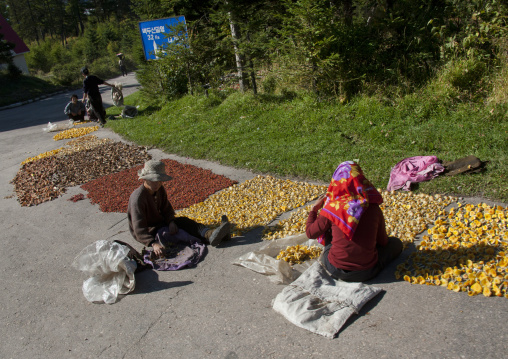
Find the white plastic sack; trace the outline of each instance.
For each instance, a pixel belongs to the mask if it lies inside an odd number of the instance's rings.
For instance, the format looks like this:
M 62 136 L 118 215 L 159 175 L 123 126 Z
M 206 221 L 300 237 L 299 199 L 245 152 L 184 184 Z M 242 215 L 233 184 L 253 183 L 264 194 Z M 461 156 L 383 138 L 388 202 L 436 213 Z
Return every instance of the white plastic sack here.
M 99 240 L 86 247 L 77 255 L 72 264 L 72 266 L 90 276 L 90 278 L 84 281 L 82 289 L 86 299 L 91 302 L 104 302 L 108 304 L 112 304 L 116 302 L 118 295 L 126 294 L 134 290 L 135 284 L 135 280 L 134 273 L 137 267 L 136 261 L 128 259 L 129 248 L 114 242 L 103 240 Z
M 259 250 L 245 254 L 238 258 L 233 264 L 245 267 L 254 271 L 269 276 L 270 281 L 280 284 L 289 284 L 295 280 L 316 261 L 314 260 L 305 261 L 304 263 L 291 266 L 285 261 L 275 259 L 281 250 L 285 250 L 289 246 L 300 245 L 324 247 L 315 240 L 309 238 L 304 234 L 289 236 L 281 239 L 270 241 L 259 249 Z
M 74 122 L 71 120 L 70 119 L 67 123 L 61 124 L 56 124 L 49 122 L 47 126 L 43 128 L 43 131 L 46 132 L 52 132 L 64 130 L 72 128 L 74 126 Z

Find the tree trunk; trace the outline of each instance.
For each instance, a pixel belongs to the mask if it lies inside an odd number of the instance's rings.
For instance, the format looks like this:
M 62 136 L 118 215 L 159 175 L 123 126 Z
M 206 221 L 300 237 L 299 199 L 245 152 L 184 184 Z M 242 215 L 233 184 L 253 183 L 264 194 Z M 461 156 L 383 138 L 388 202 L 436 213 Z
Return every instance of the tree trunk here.
M 36 41 L 39 46 L 39 36 L 37 26 L 37 24 L 34 17 L 31 9 L 30 0 L 26 0 L 29 11 L 30 16 L 32 21 L 32 23 L 35 29 L 34 34 L 35 32 Z
M 353 9 L 352 0 L 343 0 L 344 18 L 345 23 L 346 25 L 350 25 L 352 24 L 353 14 Z
M 252 84 L 253 92 L 256 96 L 257 92 L 257 87 L 255 71 L 254 69 L 253 62 L 254 61 L 250 60 L 250 66 L 251 70 L 250 75 Z
M 77 15 L 79 26 L 81 33 L 81 35 L 83 35 L 85 30 L 85 27 L 83 21 L 81 17 L 81 10 L 77 1 L 76 3 L 75 10 Z
M 334 15 L 336 19 L 340 19 L 342 17 L 343 21 L 348 25 L 352 25 L 353 13 L 353 0 L 330 0 L 330 3 L 335 9 Z M 342 7 L 342 13 L 338 10 Z
M 314 60 L 312 62 L 312 81 L 311 83 L 312 87 L 312 91 L 316 94 L 318 94 L 317 85 L 317 75 L 318 67 Z
M 66 15 L 65 10 L 63 6 L 63 2 L 61 0 L 59 3 L 59 14 L 60 26 L 61 34 L 62 46 L 65 46 L 66 44 L 66 30 L 65 23 Z
M 190 71 L 190 63 L 188 60 L 186 64 L 187 66 L 187 74 L 189 85 L 189 90 L 191 97 L 193 94 L 193 88 L 191 76 Z
M 231 11 L 228 11 L 228 15 L 233 43 L 234 49 L 239 80 L 239 85 L 241 92 L 245 92 L 244 77 L 245 77 L 243 65 L 243 59 L 238 46 L 238 39 L 239 33 L 238 28 L 235 22 L 234 16 Z M 225 1 L 226 5 L 228 5 L 228 1 Z

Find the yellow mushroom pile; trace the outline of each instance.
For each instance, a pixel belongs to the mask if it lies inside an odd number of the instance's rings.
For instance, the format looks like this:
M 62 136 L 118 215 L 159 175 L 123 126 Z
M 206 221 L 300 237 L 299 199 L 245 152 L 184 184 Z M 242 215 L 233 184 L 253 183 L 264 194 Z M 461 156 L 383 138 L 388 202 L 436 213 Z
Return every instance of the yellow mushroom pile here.
M 322 252 L 322 248 L 314 245 L 310 246 L 302 245 L 295 245 L 293 246 L 288 246 L 285 250 L 281 250 L 276 259 L 279 260 L 283 260 L 287 262 L 291 265 L 300 264 L 307 260 L 318 258 Z
M 299 208 L 294 211 L 287 219 L 281 220 L 275 225 L 266 227 L 263 231 L 263 240 L 272 240 L 282 238 L 288 236 L 305 232 L 307 219 L 309 213 L 313 207 L 312 205 L 307 205 L 309 206 Z M 323 191 L 327 190 L 323 187 Z
M 388 235 L 400 238 L 403 242 L 405 248 L 409 243 L 413 243 L 417 235 L 423 232 L 437 219 L 439 214 L 443 212 L 447 206 L 456 201 L 456 198 L 449 196 L 444 196 L 439 194 L 433 195 L 421 194 L 415 194 L 411 192 L 382 191 L 378 189 L 383 198 L 383 203 L 379 206 L 383 211 L 385 219 L 386 230 Z
M 86 127 L 74 128 L 62 131 L 52 137 L 56 141 L 64 139 L 67 139 L 74 138 L 86 135 L 99 129 L 99 126 L 90 126 Z
M 257 176 L 252 179 L 230 187 L 212 195 L 204 201 L 191 206 L 178 212 L 178 216 L 185 216 L 210 226 L 216 225 L 223 214 L 227 215 L 233 227 L 232 235 L 237 236 L 259 226 L 267 225 L 281 214 L 285 212 L 302 206 L 307 202 L 316 198 L 323 192 L 323 187 L 302 182 L 278 179 L 271 176 Z
M 416 252 L 412 253 L 406 262 L 399 265 L 395 274 L 396 279 L 402 278 L 413 284 L 433 285 L 442 286 L 457 292 L 466 292 L 471 296 L 482 294 L 486 296 L 501 296 L 508 297 L 508 209 L 501 206 L 490 206 L 484 203 L 476 205 L 469 204 L 465 205 L 458 203 L 458 207 L 443 212 L 428 231 L 429 235 L 424 235 Z
M 450 204 L 456 201 L 454 197 L 438 195 L 416 194 L 409 192 L 390 192 L 377 189 L 382 194 L 384 202 L 381 205 L 385 218 L 386 228 L 388 235 L 397 237 L 401 239 L 405 245 L 413 242 L 417 235 L 426 230 L 428 225 L 432 224 L 437 218 L 439 214 Z M 291 235 L 305 232 L 307 218 L 312 206 L 312 205 L 294 211 L 288 219 L 279 221 L 276 225 L 265 228 L 263 232 L 263 240 L 269 240 L 278 239 Z M 323 185 L 323 192 L 327 189 Z
M 57 149 L 45 152 L 33 157 L 30 157 L 25 160 L 21 162 L 21 165 L 41 159 L 47 157 L 52 156 L 56 154 L 62 150 L 62 148 L 59 148 Z
M 92 121 L 88 119 L 84 119 L 82 120 L 74 121 L 74 125 L 78 125 L 92 122 Z
M 66 146 L 62 148 L 58 155 L 61 156 L 91 149 L 106 143 L 113 142 L 113 140 L 106 138 L 100 139 L 94 135 L 86 135 L 88 136 L 79 137 L 70 141 L 66 143 Z
M 21 163 L 21 165 L 41 159 L 47 157 L 56 155 L 58 156 L 62 156 L 85 150 L 91 149 L 95 147 L 108 142 L 112 142 L 112 140 L 107 138 L 102 139 L 98 139 L 96 135 L 88 135 L 86 136 L 80 137 L 70 141 L 63 147 L 53 150 L 45 152 L 33 157 L 28 158 Z

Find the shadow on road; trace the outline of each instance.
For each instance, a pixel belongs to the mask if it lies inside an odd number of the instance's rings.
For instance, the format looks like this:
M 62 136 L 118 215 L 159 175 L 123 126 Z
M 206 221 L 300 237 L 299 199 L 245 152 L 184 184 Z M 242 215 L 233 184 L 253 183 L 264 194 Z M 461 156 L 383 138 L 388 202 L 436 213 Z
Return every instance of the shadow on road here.
M 248 245 L 255 243 L 263 242 L 261 238 L 262 238 L 262 232 L 264 228 L 262 227 L 256 227 L 248 232 L 243 236 L 233 237 L 231 240 L 222 242 L 217 248 L 227 248 L 235 246 Z
M 189 285 L 194 283 L 191 281 L 179 281 L 165 282 L 159 281 L 159 276 L 157 272 L 153 270 L 146 270 L 136 275 L 136 286 L 133 292 L 129 293 L 129 295 L 144 294 L 185 286 Z
M 365 282 L 365 283 L 369 285 L 373 285 L 387 283 L 400 282 L 401 280 L 397 280 L 394 273 L 395 273 L 397 265 L 406 261 L 411 254 L 417 250 L 413 242 L 407 245 L 407 248 L 402 251 L 401 255 L 388 264 L 377 276 L 370 280 Z
M 378 303 L 380 303 L 383 298 L 385 294 L 385 291 L 382 291 L 364 305 L 357 315 L 352 315 L 346 322 L 336 335 L 336 337 L 338 336 L 352 324 L 359 319 L 365 316 L 370 314 L 369 312 L 374 308 L 376 307 Z M 375 322 L 374 324 L 370 326 L 376 326 Z

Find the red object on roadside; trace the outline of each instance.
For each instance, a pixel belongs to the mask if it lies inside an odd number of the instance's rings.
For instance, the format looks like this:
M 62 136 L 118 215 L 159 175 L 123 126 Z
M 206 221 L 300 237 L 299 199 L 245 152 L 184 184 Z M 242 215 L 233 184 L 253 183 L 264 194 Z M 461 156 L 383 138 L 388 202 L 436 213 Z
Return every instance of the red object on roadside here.
M 171 160 L 165 159 L 166 171 L 168 175 L 172 176 L 172 180 L 163 183 L 168 195 L 168 198 L 175 210 L 181 209 L 203 201 L 212 194 L 222 189 L 229 187 L 237 182 L 230 179 L 224 176 L 216 174 L 209 170 Z M 141 185 L 137 172 L 144 166 L 140 165 L 127 170 L 103 176 L 95 180 L 88 182 L 80 187 L 88 192 L 87 196 L 92 201 L 90 202 L 99 204 L 101 211 L 106 212 L 115 212 L 126 213 L 130 195 L 135 189 Z

